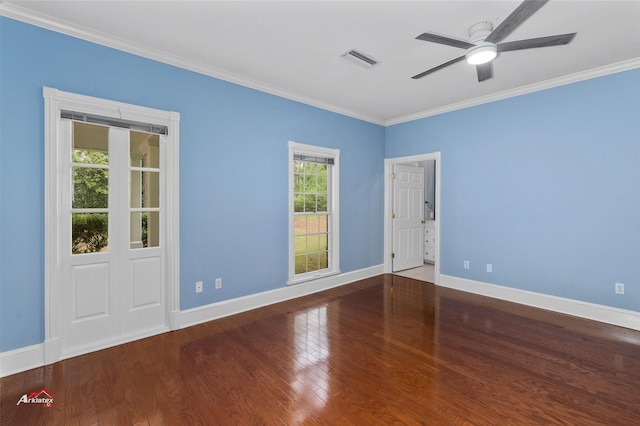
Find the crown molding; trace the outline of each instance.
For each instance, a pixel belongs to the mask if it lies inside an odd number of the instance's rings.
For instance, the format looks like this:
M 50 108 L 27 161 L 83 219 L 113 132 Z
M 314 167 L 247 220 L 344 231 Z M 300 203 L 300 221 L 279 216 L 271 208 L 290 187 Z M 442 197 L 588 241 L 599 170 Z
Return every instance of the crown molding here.
M 390 126 L 509 98 L 594 78 L 638 68 L 640 68 L 640 57 L 556 78 L 533 84 L 432 109 L 387 120 L 374 117 L 349 109 L 313 98 L 304 96 L 288 90 L 261 82 L 239 74 L 232 73 L 175 55 L 171 55 L 119 38 L 102 33 L 20 7 L 0 1 L 0 15 L 36 26 L 146 58 L 211 77 L 301 103 L 360 120 L 383 126 Z
M 630 60 L 620 62 L 552 79 L 485 96 L 480 97 L 413 114 L 408 115 L 385 121 L 384 125 L 389 126 L 403 123 L 479 105 L 509 98 L 569 84 L 594 78 L 625 71 L 633 69 L 640 68 L 640 58 L 635 58 Z
M 0 15 L 39 27 L 94 43 L 180 68 L 284 98 L 360 120 L 383 126 L 385 121 L 355 111 L 309 97 L 304 96 L 282 88 L 264 83 L 242 75 L 225 71 L 196 61 L 189 60 L 179 56 L 169 54 L 116 37 L 32 11 L 0 0 Z

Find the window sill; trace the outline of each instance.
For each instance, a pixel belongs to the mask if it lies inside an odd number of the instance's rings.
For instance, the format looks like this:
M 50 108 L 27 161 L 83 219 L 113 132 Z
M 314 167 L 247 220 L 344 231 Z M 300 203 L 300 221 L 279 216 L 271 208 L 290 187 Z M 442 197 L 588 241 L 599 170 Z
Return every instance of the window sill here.
M 341 274 L 339 270 L 337 271 L 326 271 L 315 273 L 311 273 L 295 277 L 287 282 L 287 286 L 299 284 L 324 278 L 333 276 Z

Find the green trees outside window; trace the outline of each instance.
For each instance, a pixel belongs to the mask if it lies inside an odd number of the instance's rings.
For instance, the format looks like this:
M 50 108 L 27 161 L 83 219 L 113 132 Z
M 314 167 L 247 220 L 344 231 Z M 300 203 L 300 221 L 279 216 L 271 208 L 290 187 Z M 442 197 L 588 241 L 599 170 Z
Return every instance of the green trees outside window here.
M 294 237 L 295 259 L 295 274 L 301 274 L 329 268 L 329 225 L 328 200 L 328 165 L 302 161 L 294 161 Z
M 72 209 L 108 209 L 108 195 L 109 171 L 107 167 L 109 162 L 108 154 L 104 152 L 82 149 L 74 149 L 72 156 L 73 169 L 72 178 L 73 188 Z M 84 212 L 80 213 L 72 213 L 71 217 L 72 223 L 72 254 L 78 254 L 104 251 L 108 250 L 108 214 L 101 212 Z

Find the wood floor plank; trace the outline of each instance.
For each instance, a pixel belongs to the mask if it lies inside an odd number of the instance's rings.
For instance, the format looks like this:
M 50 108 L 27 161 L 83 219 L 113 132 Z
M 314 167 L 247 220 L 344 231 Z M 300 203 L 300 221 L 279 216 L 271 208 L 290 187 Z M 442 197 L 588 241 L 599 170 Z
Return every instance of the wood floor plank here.
M 395 275 L 381 275 L 334 289 L 115 347 L 0 379 L 0 424 L 5 425 L 212 425 L 423 425 L 536 425 L 541 424 L 640 425 L 640 332 L 453 290 Z M 16 404 L 21 396 L 44 388 L 54 396 L 54 407 L 48 408 L 34 404 Z

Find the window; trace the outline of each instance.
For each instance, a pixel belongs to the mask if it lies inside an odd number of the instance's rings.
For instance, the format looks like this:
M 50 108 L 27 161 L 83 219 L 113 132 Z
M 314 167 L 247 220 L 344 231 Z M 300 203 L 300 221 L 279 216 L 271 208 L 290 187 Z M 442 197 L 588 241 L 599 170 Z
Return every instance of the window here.
M 339 150 L 318 147 L 291 142 L 289 142 L 289 212 L 290 217 L 289 260 L 289 284 L 308 280 L 339 273 L 338 192 Z

